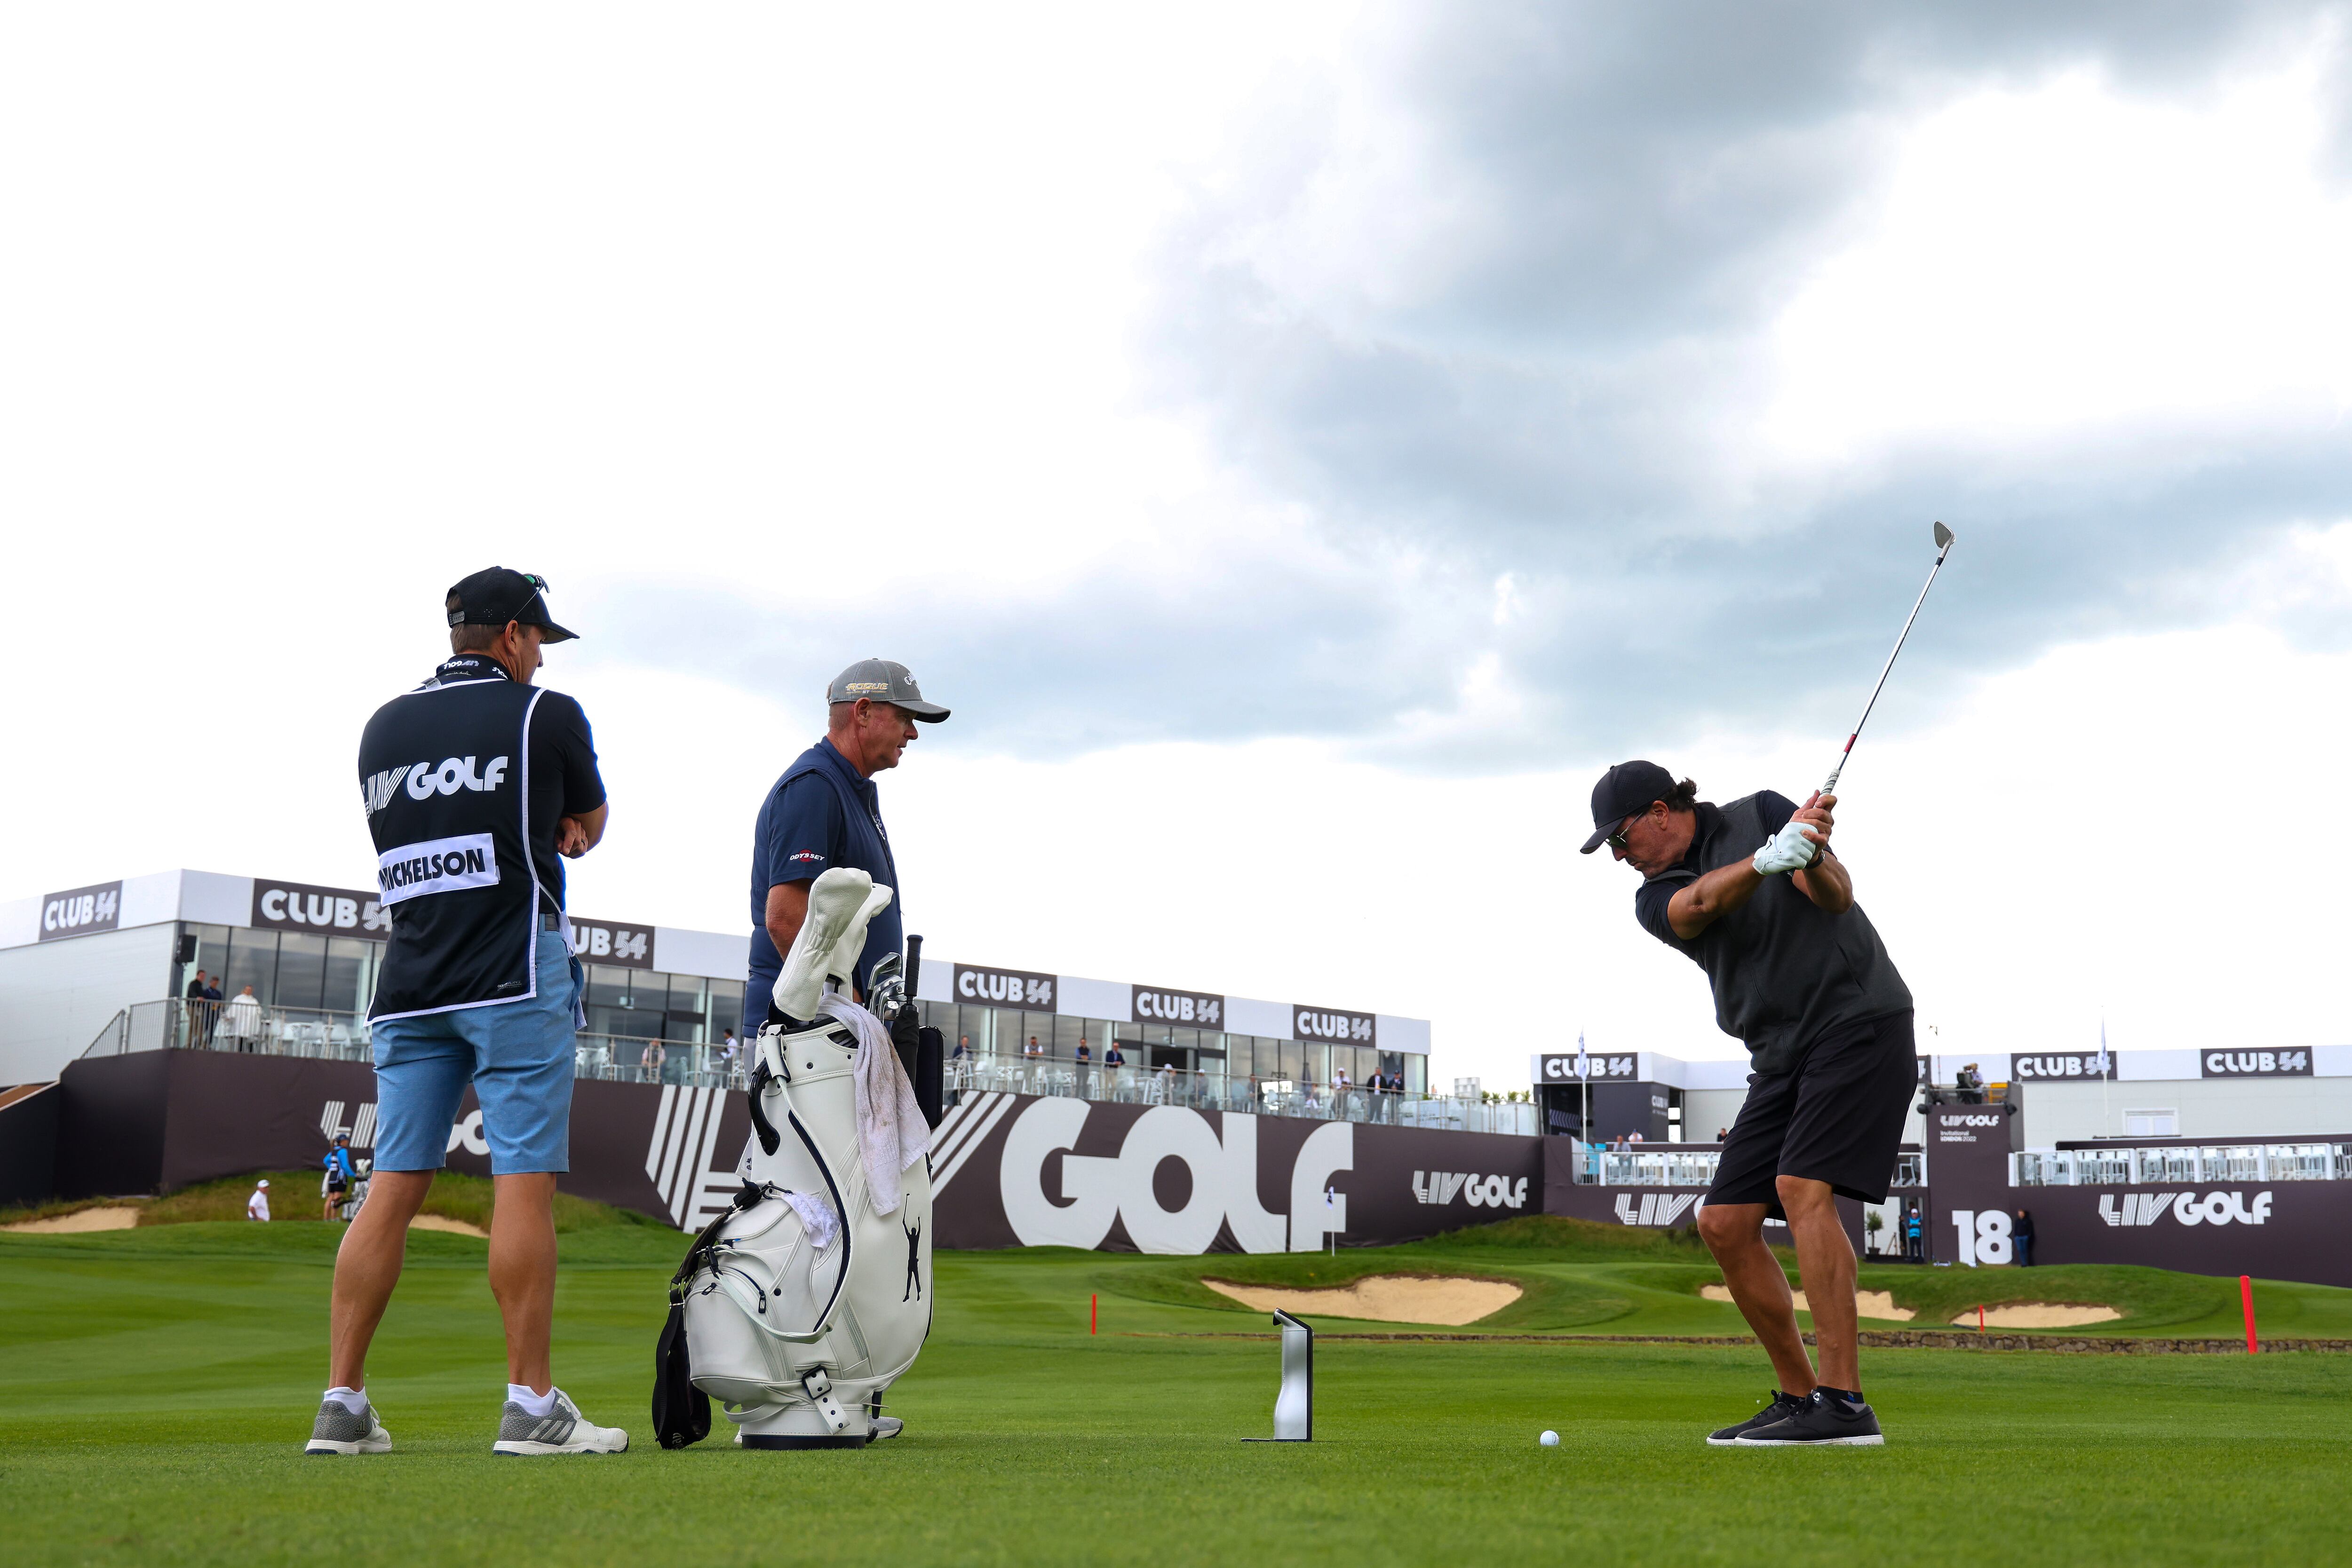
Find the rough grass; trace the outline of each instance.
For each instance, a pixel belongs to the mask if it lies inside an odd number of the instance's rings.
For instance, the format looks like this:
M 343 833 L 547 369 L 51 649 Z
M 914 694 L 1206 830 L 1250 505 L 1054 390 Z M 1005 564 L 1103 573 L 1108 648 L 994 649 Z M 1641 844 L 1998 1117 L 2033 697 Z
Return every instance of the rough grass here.
M 683 1561 L 700 1568 L 863 1560 L 946 1564 L 1400 1563 L 1555 1560 L 1587 1548 L 1679 1564 L 1905 1564 L 2086 1568 L 2343 1562 L 2341 1411 L 2352 1393 L 2352 1355 L 2101 1357 L 1927 1351 L 1865 1352 L 1864 1385 L 1890 1430 L 1888 1448 L 1823 1454 L 1706 1449 L 1703 1433 L 1751 1410 L 1770 1375 L 1752 1350 L 1667 1344 L 1326 1342 L 1318 1348 L 1315 1444 L 1265 1446 L 1276 1378 L 1273 1340 L 1170 1337 L 1248 1323 L 1237 1313 L 1101 1291 L 1101 1282 L 1170 1261 L 1051 1250 L 940 1256 L 932 1345 L 890 1402 L 908 1435 L 860 1453 L 751 1454 L 715 1440 L 673 1454 L 646 1441 L 645 1407 L 666 1279 L 685 1238 L 619 1225 L 566 1233 L 557 1323 L 557 1376 L 596 1418 L 631 1427 L 638 1446 L 612 1458 L 537 1462 L 490 1457 L 504 1360 L 478 1239 L 419 1233 L 370 1371 L 396 1451 L 375 1460 L 307 1460 L 298 1451 L 319 1398 L 333 1227 L 194 1223 L 86 1237 L 0 1237 L 0 1480 L 9 1564 L 593 1564 Z M 1643 1326 L 1732 1310 L 1624 1282 L 1621 1272 L 1667 1264 L 1528 1263 L 1630 1296 Z M 1101 1334 L 1087 1333 L 1087 1295 L 1101 1295 Z

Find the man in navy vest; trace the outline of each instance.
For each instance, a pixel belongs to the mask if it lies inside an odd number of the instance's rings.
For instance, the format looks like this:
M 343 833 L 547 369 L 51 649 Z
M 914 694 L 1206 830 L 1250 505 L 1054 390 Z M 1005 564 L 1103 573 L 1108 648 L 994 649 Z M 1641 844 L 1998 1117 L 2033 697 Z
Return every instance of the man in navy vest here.
M 445 597 L 452 653 L 422 685 L 377 709 L 362 737 L 358 770 L 363 807 L 378 854 L 379 896 L 393 923 L 369 1015 L 380 1099 L 371 1191 L 338 1250 L 331 1316 L 331 1381 L 307 1452 L 344 1455 L 387 1452 L 392 1443 L 364 1392 L 364 1356 L 401 1271 L 406 1231 L 444 1162 L 465 1091 L 474 1089 L 490 1155 L 496 1199 L 487 1263 L 504 1322 L 509 1371 L 495 1452 L 512 1456 L 618 1452 L 628 1446 L 625 1431 L 592 1426 L 551 1379 L 549 1353 L 558 1253 L 551 1208 L 559 1174 L 565 1171 L 582 971 L 571 954 L 562 857 L 582 856 L 600 841 L 609 812 L 585 714 L 571 697 L 533 687 L 542 645 L 574 636 L 550 619 L 544 579 L 495 567 L 463 579 Z
M 860 661 L 841 673 L 827 688 L 828 732 L 785 769 L 762 803 L 755 827 L 750 893 L 752 930 L 742 1034 L 753 1040 L 768 1018 L 773 985 L 807 912 L 810 885 L 823 872 L 839 866 L 861 870 L 897 894 L 885 910 L 869 923 L 853 981 L 862 1003 L 875 964 L 903 947 L 905 892 L 898 875 L 872 776 L 898 765 L 906 746 L 919 737 L 917 724 L 945 721 L 950 710 L 924 700 L 915 678 L 903 664 L 877 658 Z
M 1844 862 L 1830 851 L 1834 796 L 1817 795 L 1801 805 L 1767 789 L 1717 807 L 1654 762 L 1630 761 L 1609 769 L 1591 794 L 1594 830 L 1582 853 L 1603 846 L 1643 877 L 1634 903 L 1638 923 L 1707 973 L 1721 1029 L 1748 1045 L 1753 1071 L 1696 1226 L 1781 1381 L 1770 1403 L 1754 1417 L 1710 1436 L 1711 1446 L 1878 1446 L 1884 1436 L 1859 1387 L 1854 1257 L 1836 1208 L 1837 1197 L 1885 1202 L 1916 1082 L 1912 997 L 1855 895 Z M 1768 1217 L 1788 1223 L 1818 1336 L 1818 1377 L 1800 1336 L 1786 1276 L 1762 1237 Z

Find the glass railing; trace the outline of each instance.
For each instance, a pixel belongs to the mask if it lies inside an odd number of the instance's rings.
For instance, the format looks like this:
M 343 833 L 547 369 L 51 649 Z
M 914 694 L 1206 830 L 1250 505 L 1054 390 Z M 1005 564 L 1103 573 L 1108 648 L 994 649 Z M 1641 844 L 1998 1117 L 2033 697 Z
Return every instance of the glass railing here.
M 2352 1145 L 2319 1143 L 2286 1143 L 2259 1145 L 2162 1145 L 2055 1151 L 2021 1151 L 2010 1155 L 2011 1186 L 2178 1186 L 2235 1182 L 2328 1181 L 2352 1178 Z
M 983 1091 L 1064 1096 L 1104 1103 L 1185 1105 L 1199 1109 L 1313 1119 L 1532 1135 L 1541 1131 L 1539 1108 L 1532 1103 L 1411 1094 L 1286 1079 L 1255 1079 L 1215 1072 L 983 1057 L 949 1062 L 944 1079 L 950 1101 Z M 85 1058 L 166 1048 L 361 1061 L 372 1059 L 367 1020 L 360 1014 L 222 1002 L 161 1000 L 122 1009 L 84 1051 Z M 747 1089 L 753 1054 L 742 1045 L 670 1041 L 607 1034 L 575 1035 L 575 1071 L 581 1079 L 700 1088 Z

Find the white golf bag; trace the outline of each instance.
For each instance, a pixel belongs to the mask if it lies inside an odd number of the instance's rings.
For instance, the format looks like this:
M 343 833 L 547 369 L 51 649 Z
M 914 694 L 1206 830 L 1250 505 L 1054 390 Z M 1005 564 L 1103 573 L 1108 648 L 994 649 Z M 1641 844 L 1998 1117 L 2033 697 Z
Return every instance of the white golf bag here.
M 860 1051 L 883 1052 L 871 1067 L 903 1083 L 898 1059 L 872 1019 L 809 983 L 852 973 L 867 920 L 887 902 L 891 890 L 873 887 L 862 872 L 827 871 L 812 891 L 810 913 L 775 988 L 779 1009 L 799 1018 L 826 1008 L 841 1013 L 788 1028 L 772 1023 L 759 1034 L 751 1092 L 755 1136 L 744 1157 L 737 1206 L 705 1230 L 675 1281 L 693 1387 L 723 1403 L 744 1448 L 791 1448 L 862 1446 L 870 1439 L 884 1392 L 912 1365 L 928 1334 L 931 1314 L 931 1196 L 928 1156 L 918 1155 L 898 1172 L 899 1199 L 887 1214 L 878 1209 L 861 1142 L 857 1087 Z M 870 999 L 894 1006 L 904 987 L 894 956 L 877 967 Z

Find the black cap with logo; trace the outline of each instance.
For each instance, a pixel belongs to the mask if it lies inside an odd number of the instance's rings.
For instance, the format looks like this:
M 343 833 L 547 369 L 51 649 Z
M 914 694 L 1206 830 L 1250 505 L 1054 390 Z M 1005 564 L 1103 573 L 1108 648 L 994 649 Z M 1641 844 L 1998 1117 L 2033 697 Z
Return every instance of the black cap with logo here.
M 1579 852 L 1589 854 L 1596 851 L 1630 817 L 1646 810 L 1653 802 L 1671 799 L 1675 783 L 1668 770 L 1644 759 L 1621 763 L 1609 769 L 1595 786 L 1591 799 L 1595 830 Z
M 454 627 L 464 624 L 503 626 L 511 621 L 539 627 L 543 632 L 542 643 L 553 643 L 574 639 L 577 634 L 551 622 L 545 599 L 549 585 L 543 577 L 494 566 L 470 575 L 451 587 L 446 597 L 447 625 Z

